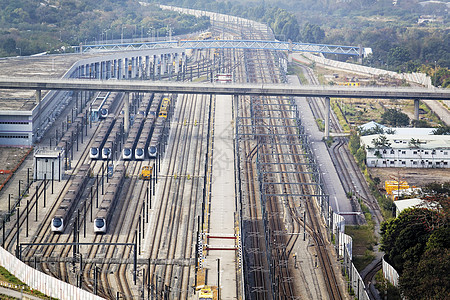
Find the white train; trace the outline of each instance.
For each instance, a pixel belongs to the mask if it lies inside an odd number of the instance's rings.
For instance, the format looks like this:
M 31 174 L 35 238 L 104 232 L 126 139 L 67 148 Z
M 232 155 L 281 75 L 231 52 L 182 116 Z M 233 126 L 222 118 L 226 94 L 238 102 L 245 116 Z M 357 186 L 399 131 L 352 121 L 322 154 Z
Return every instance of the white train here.
M 94 142 L 91 147 L 90 152 L 90 158 L 93 159 L 100 159 L 101 157 L 101 150 L 103 147 L 111 131 L 116 120 L 115 120 L 114 116 L 109 116 L 103 123 L 101 126 L 100 130 L 95 139 Z
M 157 93 L 154 97 L 148 112 L 147 117 L 143 125 L 138 142 L 135 149 L 134 156 L 136 160 L 144 160 L 146 155 L 146 150 L 150 142 L 152 133 L 154 129 L 154 125 L 159 108 L 161 103 L 162 95 Z
M 55 214 L 51 222 L 51 228 L 52 232 L 60 233 L 64 232 L 65 229 L 79 200 L 82 195 L 89 180 L 90 176 L 90 166 L 87 164 L 81 166 L 73 181 L 64 197 Z
M 150 158 L 156 158 L 158 154 L 158 149 L 164 130 L 166 118 L 162 117 L 158 117 L 155 124 L 151 140 L 150 141 L 148 148 L 148 154 Z
M 139 114 L 137 115 L 136 115 L 132 126 L 129 133 L 128 137 L 125 143 L 125 145 L 122 151 L 122 158 L 125 160 L 129 160 L 133 159 L 133 156 L 136 145 L 138 141 L 139 137 L 142 127 L 144 116 L 140 114 Z
M 108 225 L 114 212 L 114 208 L 116 207 L 116 202 L 118 201 L 121 190 L 122 185 L 125 178 L 125 172 L 126 170 L 124 165 L 117 165 L 114 170 L 113 175 L 107 188 L 106 189 L 106 194 L 104 195 L 98 211 L 94 221 L 94 232 L 99 234 L 102 233 L 107 233 Z
M 119 118 L 115 123 L 113 128 L 110 133 L 102 149 L 102 159 L 104 160 L 108 159 L 112 159 L 113 155 L 116 150 L 118 146 L 118 143 L 123 134 L 123 118 Z

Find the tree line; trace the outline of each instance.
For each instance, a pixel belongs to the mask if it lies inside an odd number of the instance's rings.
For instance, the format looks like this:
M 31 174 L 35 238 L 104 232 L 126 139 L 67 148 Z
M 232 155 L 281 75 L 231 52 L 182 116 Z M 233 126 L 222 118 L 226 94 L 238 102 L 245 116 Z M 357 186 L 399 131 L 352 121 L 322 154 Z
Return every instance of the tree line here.
M 373 48 L 373 54 L 364 59 L 363 64 L 398 72 L 424 72 L 431 76 L 432 81 L 435 86 L 450 87 L 450 38 L 449 29 L 444 26 L 423 25 L 419 26 L 417 22 L 420 15 L 429 13 L 443 18 L 443 23 L 447 22 L 449 17 L 444 4 L 421 5 L 418 0 L 400 1 L 394 6 L 392 0 L 329 1 L 325 0 L 289 0 L 281 2 L 275 1 L 220 1 L 198 0 L 171 0 L 168 4 L 179 6 L 219 12 L 238 16 L 266 23 L 272 28 L 277 39 L 296 42 L 347 45 L 358 45 Z M 349 56 L 332 56 L 333 59 L 346 60 Z
M 161 10 L 158 6 L 150 4 L 144 7 L 138 1 L 100 0 L 85 0 L 81 1 L 69 0 L 55 1 L 57 0 L 42 1 L 22 0 L 8 1 L 2 0 L 0 4 L 0 57 L 22 55 L 29 55 L 47 51 L 70 51 L 71 45 L 107 42 L 105 40 L 112 40 L 165 37 L 169 35 L 169 31 L 175 34 L 183 34 L 205 30 L 210 27 L 209 18 L 203 17 L 197 18 L 193 16 L 181 14 L 174 12 Z
M 443 19 L 444 25 L 449 17 L 442 4 L 420 5 L 418 0 L 400 1 L 394 7 L 392 0 L 361 0 L 348 2 L 320 0 L 289 0 L 281 2 L 268 0 L 263 2 L 252 1 L 171 0 L 164 3 L 180 6 L 224 13 L 264 22 L 272 28 L 277 39 L 297 42 L 354 45 L 373 48 L 373 54 L 363 59 L 365 65 L 401 72 L 424 72 L 430 75 L 435 86 L 450 87 L 450 38 L 449 29 L 444 26 L 425 25 L 417 26 L 417 19 L 421 14 L 432 13 Z M 0 56 L 27 55 L 55 49 L 81 43 L 91 43 L 114 39 L 125 39 L 154 36 L 167 36 L 170 29 L 176 34 L 181 34 L 206 29 L 209 25 L 208 18 L 199 18 L 161 10 L 149 0 L 145 9 L 138 1 L 130 0 L 123 1 L 115 0 L 50 0 L 41 2 L 29 0 L 2 1 L 0 3 Z M 347 56 L 330 58 L 346 60 Z
M 398 217 L 385 222 L 381 224 L 382 244 L 381 250 L 385 252 L 385 259 L 400 273 L 399 285 L 402 295 L 408 299 L 447 299 L 450 292 L 450 229 L 449 224 L 450 182 L 438 183 L 426 184 L 422 195 L 426 204 L 421 207 L 410 208 L 402 211 Z

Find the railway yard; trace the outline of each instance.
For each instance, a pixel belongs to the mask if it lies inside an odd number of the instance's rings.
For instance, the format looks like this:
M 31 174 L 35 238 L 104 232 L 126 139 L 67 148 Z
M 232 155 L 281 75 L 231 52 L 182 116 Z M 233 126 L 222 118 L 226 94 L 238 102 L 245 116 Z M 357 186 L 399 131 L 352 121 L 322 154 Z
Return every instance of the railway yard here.
M 331 241 L 331 210 L 343 213 L 347 224 L 364 224 L 360 206 L 355 197 L 346 197 L 353 192 L 369 208 L 377 227 L 383 219 L 378 204 L 348 149 L 346 137 L 334 137 L 334 142 L 328 150 L 313 120 L 325 118 L 326 106 L 325 99 L 255 96 L 231 96 L 105 92 L 89 92 L 86 102 L 71 101 L 35 148 L 47 151 L 57 149 L 63 153 L 64 173 L 57 179 L 31 180 L 27 173 L 34 169 L 32 152 L 0 193 L 3 206 L 12 193 L 21 195 L 19 203 L 7 209 L 14 214 L 3 218 L 3 247 L 27 264 L 41 271 L 106 299 L 199 299 L 200 293 L 207 299 L 349 299 L 338 251 Z M 186 63 L 195 81 L 214 80 L 213 73 L 236 82 L 262 83 L 320 84 L 308 66 L 299 66 L 307 82 L 300 82 L 296 76 L 287 76 L 283 66 L 284 54 L 267 50 L 223 49 L 193 50 Z M 237 39 L 272 40 L 271 33 L 250 27 L 216 22 L 212 31 Z M 331 132 L 339 134 L 344 133 L 336 116 L 331 114 Z M 377 263 L 363 280 L 368 283 L 380 268 Z M 24 148 L 18 156 L 26 156 Z
M 168 95 L 130 93 L 129 98 L 122 93 L 92 93 L 90 102 L 76 108 L 71 121 L 61 125 L 65 133 L 59 140 L 57 147 L 65 150 L 65 165 L 67 169 L 61 180 L 39 180 L 32 182 L 6 227 L 3 245 L 23 261 L 41 271 L 108 299 L 138 299 L 192 299 L 196 297 L 196 288 L 209 284 L 220 299 L 238 299 L 243 293 L 251 299 L 270 299 L 277 295 L 279 299 L 347 299 L 346 293 L 334 252 L 319 214 L 325 204 L 310 165 L 311 153 L 301 126 L 294 100 L 282 97 L 230 97 L 191 95 Z M 270 51 L 250 51 L 227 49 L 196 51 L 191 59 L 199 78 L 206 77 L 215 60 L 219 59 L 218 68 L 223 72 L 234 73 L 235 82 L 266 82 L 281 83 L 284 79 L 276 58 Z M 260 39 L 269 38 L 260 32 L 247 29 L 242 35 Z M 41 145 L 46 147 L 59 137 L 53 133 L 43 138 Z M 125 121 L 123 112 L 129 108 L 131 119 Z M 151 174 L 143 175 L 143 167 Z M 96 110 L 101 102 L 103 109 Z

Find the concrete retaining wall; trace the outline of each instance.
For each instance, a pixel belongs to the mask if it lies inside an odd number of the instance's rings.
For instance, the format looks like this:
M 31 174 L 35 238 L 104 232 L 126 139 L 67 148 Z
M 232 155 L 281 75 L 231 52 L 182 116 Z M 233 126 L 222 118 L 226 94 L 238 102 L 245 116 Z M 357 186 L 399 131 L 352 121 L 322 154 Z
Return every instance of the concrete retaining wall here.
M 104 299 L 100 297 L 81 289 L 75 286 L 64 282 L 49 275 L 43 273 L 27 265 L 18 259 L 2 247 L 0 247 L 0 264 L 16 277 L 33 289 L 38 290 L 45 294 L 54 298 L 73 300 L 97 300 Z

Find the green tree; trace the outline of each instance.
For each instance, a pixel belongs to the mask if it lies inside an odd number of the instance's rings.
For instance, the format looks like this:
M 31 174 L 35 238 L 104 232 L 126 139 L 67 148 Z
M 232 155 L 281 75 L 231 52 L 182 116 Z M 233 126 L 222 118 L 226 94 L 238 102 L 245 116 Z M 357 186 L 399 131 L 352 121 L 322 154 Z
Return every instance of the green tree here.
M 324 41 L 325 35 L 324 31 L 320 28 L 320 26 L 309 23 L 306 23 L 301 30 L 301 34 L 302 42 L 315 43 L 320 43 Z
M 401 275 L 406 263 L 418 264 L 426 248 L 427 242 L 433 232 L 442 226 L 443 215 L 436 211 L 423 208 L 405 209 L 397 218 L 383 222 L 381 226 L 382 242 L 381 250 L 385 252 L 385 257 L 394 267 Z
M 13 38 L 9 37 L 7 38 L 6 38 L 0 43 L 1 47 L 5 51 L 9 53 L 16 53 L 16 42 Z
M 391 148 L 391 143 L 390 143 L 385 135 L 381 135 L 377 138 L 372 139 L 372 145 L 373 145 L 375 149 L 387 149 Z
M 409 147 L 412 148 L 420 148 L 420 145 L 421 143 L 419 139 L 410 138 L 412 139 L 408 142 Z
M 450 135 L 450 126 L 441 126 L 432 131 L 433 135 Z
M 366 151 L 362 148 L 364 147 L 360 147 L 357 151 L 355 157 L 356 160 L 359 165 L 363 165 L 365 163 L 366 157 Z
M 426 249 L 418 263 L 410 262 L 406 262 L 404 270 L 399 280 L 400 289 L 403 295 L 408 299 L 447 299 L 450 294 L 450 228 L 446 227 L 441 227 L 430 236 L 426 245 Z
M 353 131 L 351 135 L 350 134 L 349 143 L 349 148 L 352 154 L 355 155 L 357 151 L 360 147 L 360 138 L 356 131 Z
M 411 123 L 412 126 L 416 128 L 431 128 L 432 126 L 425 120 L 412 120 Z
M 410 121 L 410 118 L 404 113 L 397 109 L 393 108 L 391 109 L 387 109 L 381 116 L 382 120 L 381 121 L 382 124 L 386 124 L 398 127 L 401 126 L 405 126 L 409 125 Z
M 377 124 L 373 127 L 365 130 L 361 129 L 360 131 L 362 136 L 377 134 L 384 134 L 385 132 L 384 128 L 381 126 Z
M 387 61 L 389 65 L 392 65 L 397 66 L 407 62 L 410 60 L 410 54 L 408 50 L 400 46 L 389 49 L 388 57 Z

